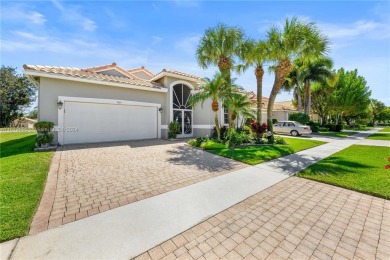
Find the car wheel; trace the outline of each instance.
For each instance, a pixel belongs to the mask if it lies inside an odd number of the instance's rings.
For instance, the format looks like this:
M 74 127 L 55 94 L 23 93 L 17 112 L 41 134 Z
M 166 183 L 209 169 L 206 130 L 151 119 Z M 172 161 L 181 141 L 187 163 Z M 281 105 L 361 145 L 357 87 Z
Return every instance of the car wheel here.
M 294 136 L 299 136 L 299 133 L 297 131 L 293 130 L 292 132 L 291 130 L 291 135 Z

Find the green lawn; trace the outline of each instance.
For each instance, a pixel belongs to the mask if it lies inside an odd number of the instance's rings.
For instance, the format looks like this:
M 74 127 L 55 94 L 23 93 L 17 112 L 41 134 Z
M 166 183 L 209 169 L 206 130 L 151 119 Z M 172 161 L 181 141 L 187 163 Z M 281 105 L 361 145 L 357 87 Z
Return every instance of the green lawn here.
M 241 147 L 233 149 L 223 149 L 209 150 L 209 152 L 222 156 L 230 158 L 247 164 L 254 165 L 259 164 L 259 163 L 287 155 L 303 150 L 324 144 L 325 142 L 314 140 L 308 140 L 297 138 L 284 138 L 288 145 L 261 146 L 251 146 Z
M 390 199 L 390 170 L 387 170 L 383 167 L 388 163 L 387 158 L 390 157 L 390 151 L 388 147 L 379 147 L 358 145 L 354 145 L 343 150 L 328 157 L 300 172 L 297 176 L 314 180 L 338 186 L 357 191 L 388 199 Z
M 390 127 L 386 127 L 381 130 L 378 132 L 390 132 Z
M 370 134 L 367 138 L 366 136 L 366 139 L 379 140 L 390 140 L 390 134 L 382 133 L 375 133 L 371 135 Z
M 325 136 L 340 137 L 347 137 L 358 133 L 359 132 L 351 131 L 347 131 L 343 132 L 328 132 L 312 133 L 315 135 Z
M 0 194 L 0 241 L 4 241 L 23 236 L 27 234 L 33 216 L 40 200 L 53 154 L 53 152 L 33 152 L 35 141 L 35 133 L 0 133 Z

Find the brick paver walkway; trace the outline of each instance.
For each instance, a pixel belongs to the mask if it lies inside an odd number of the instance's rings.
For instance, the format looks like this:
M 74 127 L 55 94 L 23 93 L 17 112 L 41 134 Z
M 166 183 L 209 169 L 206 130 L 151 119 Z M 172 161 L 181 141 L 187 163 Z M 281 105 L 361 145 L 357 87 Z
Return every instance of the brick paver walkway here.
M 300 259 L 390 259 L 390 201 L 333 186 L 295 177 L 291 177 L 210 218 L 194 227 L 139 256 L 137 259 L 263 259 Z
M 235 161 L 208 153 L 202 150 L 195 149 L 181 142 L 173 142 L 161 140 L 146 140 L 144 141 L 135 141 L 106 144 L 72 145 L 64 146 L 59 164 L 58 178 L 54 201 L 47 227 L 50 228 L 64 224 L 111 209 L 153 196 L 179 188 L 235 170 L 247 166 Z M 46 229 L 44 225 L 38 225 L 39 230 L 34 229 L 32 233 Z M 39 224 L 46 220 L 34 220 Z

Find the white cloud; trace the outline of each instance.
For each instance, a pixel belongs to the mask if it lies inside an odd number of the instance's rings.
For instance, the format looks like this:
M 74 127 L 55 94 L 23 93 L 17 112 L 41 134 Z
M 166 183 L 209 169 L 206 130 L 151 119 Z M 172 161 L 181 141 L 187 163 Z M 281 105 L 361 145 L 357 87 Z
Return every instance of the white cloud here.
M 200 39 L 200 35 L 194 35 L 196 36 L 192 36 L 184 38 L 180 40 L 175 44 L 175 48 L 178 50 L 180 50 L 188 54 L 190 54 L 194 55 L 198 44 Z
M 323 23 L 319 23 L 319 26 L 325 35 L 326 35 L 331 39 L 340 39 L 340 38 L 344 39 L 349 38 L 347 39 L 355 38 L 359 37 L 363 35 L 372 38 L 386 38 L 390 37 L 390 29 L 386 24 L 378 22 L 372 21 L 360 20 L 355 22 L 347 24 L 339 24 Z
M 64 20 L 71 22 L 77 25 L 81 25 L 82 28 L 86 31 L 95 31 L 97 27 L 96 23 L 91 19 L 81 14 L 81 12 L 77 6 L 66 6 L 66 7 L 58 0 L 52 0 L 52 2 L 61 13 Z
M 12 34 L 13 34 L 22 38 L 23 38 L 34 41 L 45 41 L 46 39 L 46 37 L 38 36 L 31 33 L 19 31 L 13 31 Z
M 52 0 L 52 2 L 57 8 L 58 9 L 61 11 L 64 11 L 64 7 L 63 6 L 60 2 L 59 0 Z
M 47 20 L 44 15 L 38 12 L 30 10 L 26 7 L 22 5 L 14 5 L 14 6 L 7 7 L 9 6 L 4 6 L 2 7 L 3 9 L 1 13 L 2 20 L 11 21 L 9 20 L 20 21 L 26 23 L 30 23 L 38 25 L 40 25 L 44 24 Z

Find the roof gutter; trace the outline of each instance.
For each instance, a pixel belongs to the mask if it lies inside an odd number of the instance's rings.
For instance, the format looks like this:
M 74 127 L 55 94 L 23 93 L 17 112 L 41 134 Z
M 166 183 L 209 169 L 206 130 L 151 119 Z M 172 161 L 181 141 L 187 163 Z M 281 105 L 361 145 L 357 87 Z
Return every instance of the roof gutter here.
M 23 73 L 24 75 L 31 76 L 43 77 L 57 79 L 73 81 L 88 83 L 103 85 L 110 86 L 126 88 L 141 90 L 150 91 L 154 92 L 167 93 L 169 89 L 163 88 L 156 88 L 141 86 L 123 83 L 118 83 L 100 80 L 91 79 L 83 78 L 78 78 L 69 76 L 61 75 L 54 75 L 54 74 L 35 71 L 29 70 L 25 70 Z

